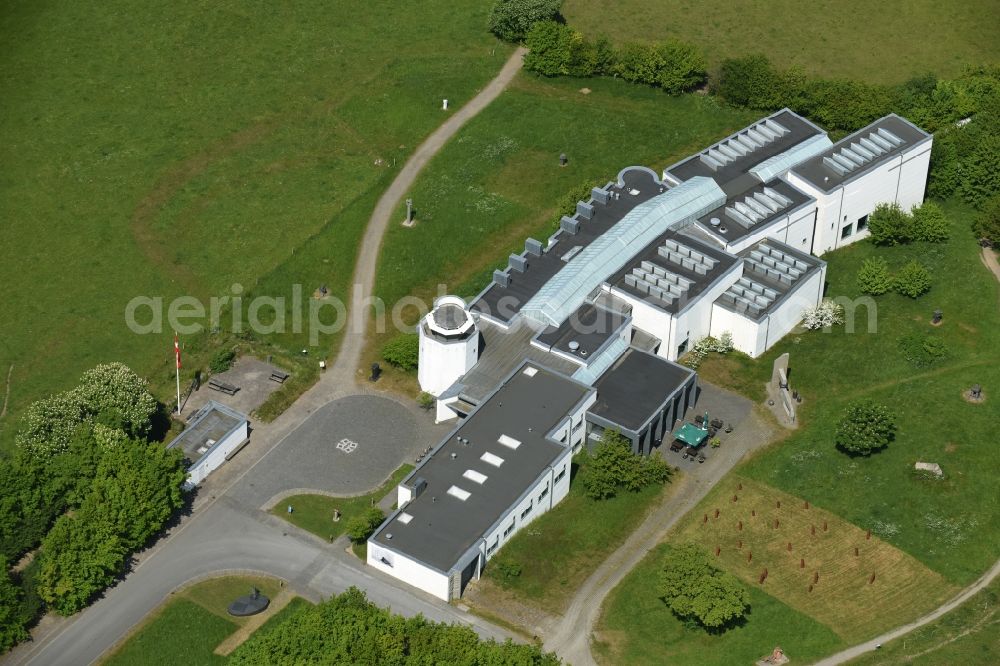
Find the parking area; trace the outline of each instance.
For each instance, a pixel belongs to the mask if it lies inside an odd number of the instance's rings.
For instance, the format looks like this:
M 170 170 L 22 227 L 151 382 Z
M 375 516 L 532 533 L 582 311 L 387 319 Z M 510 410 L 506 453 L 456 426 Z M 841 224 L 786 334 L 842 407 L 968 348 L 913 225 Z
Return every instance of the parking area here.
M 257 464 L 227 495 L 253 508 L 261 507 L 276 495 L 293 490 L 311 490 L 346 495 L 363 493 L 380 484 L 403 462 L 413 463 L 416 454 L 440 439 L 443 428 L 433 425 L 431 415 L 417 412 L 392 399 L 375 395 L 355 395 L 339 399 L 320 407 Z

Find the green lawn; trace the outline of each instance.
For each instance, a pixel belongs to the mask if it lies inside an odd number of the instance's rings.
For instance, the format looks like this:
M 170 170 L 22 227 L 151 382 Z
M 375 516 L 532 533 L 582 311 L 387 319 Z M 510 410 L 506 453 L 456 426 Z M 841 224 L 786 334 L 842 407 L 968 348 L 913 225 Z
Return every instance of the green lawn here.
M 827 296 L 858 297 L 855 275 L 865 257 L 885 256 L 894 269 L 914 257 L 929 267 L 935 279 L 931 291 L 915 301 L 893 294 L 877 297 L 877 331 L 867 332 L 862 307 L 854 334 L 836 326 L 832 331 L 788 335 L 757 362 L 708 360 L 705 374 L 729 374 L 736 389 L 764 383 L 776 355 L 790 351 L 791 385 L 805 395 L 798 428 L 779 446 L 772 447 L 743 466 L 739 472 L 806 499 L 880 536 L 954 582 L 965 585 L 986 570 L 1000 550 L 1000 514 L 996 500 L 996 480 L 1000 472 L 1000 457 L 996 452 L 998 412 L 995 398 L 979 406 L 965 402 L 961 393 L 974 383 L 1000 388 L 1000 307 L 1000 287 L 980 261 L 978 249 L 968 230 L 969 211 L 956 205 L 946 206 L 953 223 L 953 239 L 945 244 L 878 248 L 865 241 L 825 256 L 829 263 Z M 835 449 L 831 435 L 847 403 L 866 396 L 888 405 L 899 415 L 896 439 L 887 449 L 867 459 L 853 459 Z M 899 350 L 899 337 L 912 332 L 940 337 L 949 348 L 949 356 L 935 366 L 914 369 Z M 946 473 L 943 481 L 930 481 L 914 475 L 913 466 L 916 461 L 938 462 Z M 932 311 L 940 306 L 945 318 L 941 327 L 929 326 Z
M 650 553 L 605 599 L 601 618 L 595 632 L 594 655 L 602 664 L 683 664 L 712 665 L 749 664 L 769 654 L 776 645 L 782 647 L 793 663 L 805 663 L 846 646 L 831 629 L 794 610 L 755 586 L 749 586 L 751 609 L 744 624 L 720 634 L 707 632 L 702 628 L 687 625 L 668 610 L 656 592 L 656 578 L 665 551 L 662 545 Z
M 238 628 L 236 624 L 185 598 L 181 598 L 171 602 L 103 663 L 107 666 L 174 666 L 178 664 L 190 664 L 194 666 L 225 664 L 227 658 L 213 654 L 215 647 Z
M 648 487 L 637 493 L 623 492 L 608 500 L 596 501 L 586 497 L 581 484 L 573 482 L 568 495 L 557 506 L 534 521 L 504 546 L 494 558 L 494 565 L 484 568 L 484 577 L 531 603 L 551 613 L 561 613 L 579 586 L 629 535 L 640 523 L 652 505 L 657 502 L 668 489 L 657 486 Z M 523 568 L 519 576 L 505 580 L 500 574 L 497 560 L 518 564 Z
M 400 482 L 414 467 L 408 463 L 398 468 L 382 486 L 368 494 L 351 497 L 333 497 L 315 494 L 307 494 L 291 496 L 283 500 L 271 509 L 271 513 L 288 521 L 324 539 L 333 540 L 345 531 L 347 523 L 372 505 L 373 499 L 376 504 L 397 486 Z M 339 509 L 342 515 L 338 522 L 333 522 L 334 509 Z M 290 515 L 286 509 L 290 504 L 294 509 Z
M 935 666 L 942 664 L 961 664 L 965 666 L 991 666 L 1000 662 L 1000 641 L 996 640 L 1000 632 L 1000 579 L 995 581 L 958 608 L 932 623 L 900 638 L 885 644 L 880 649 L 848 662 L 855 666 L 892 666 L 896 665 Z
M 429 301 L 443 283 L 445 292 L 473 296 L 486 286 L 493 268 L 504 265 L 509 252 L 522 250 L 526 236 L 544 239 L 556 230 L 554 221 L 559 200 L 583 185 L 601 185 L 615 178 L 622 168 L 637 164 L 661 168 L 750 123 L 758 114 L 721 107 L 713 99 L 697 95 L 670 97 L 655 90 L 610 79 L 544 79 L 521 73 L 508 90 L 463 129 L 426 168 L 412 189 L 417 223 L 412 229 L 393 225 L 386 234 L 377 274 L 376 293 L 390 305 L 408 294 Z M 558 167 L 559 154 L 568 154 L 568 167 Z M 393 331 L 372 340 L 376 348 Z M 397 215 L 401 220 L 406 214 L 402 207 Z
M 162 607 L 154 611 L 126 641 L 101 663 L 105 666 L 133 666 L 190 664 L 194 666 L 225 664 L 228 658 L 212 653 L 216 647 L 251 619 L 230 616 L 227 611 L 228 605 L 239 596 L 249 593 L 251 585 L 255 586 L 265 595 L 274 600 L 282 588 L 280 581 L 262 576 L 227 576 L 208 580 L 176 592 Z M 272 615 L 255 631 L 265 631 L 278 625 L 294 613 L 311 604 L 300 597 L 292 597 L 284 608 Z
M 929 71 L 944 76 L 954 75 L 967 63 L 987 63 L 1000 59 L 1000 24 L 983 18 L 996 14 L 996 4 L 988 0 L 976 0 L 960 3 L 943 3 L 930 0 L 892 0 L 874 3 L 861 0 L 821 0 L 805 3 L 794 0 L 753 0 L 749 2 L 727 2 L 723 0 L 663 0 L 653 3 L 632 0 L 616 3 L 612 19 L 605 4 L 592 0 L 565 0 L 562 11 L 569 24 L 591 36 L 605 34 L 614 41 L 641 40 L 652 41 L 674 36 L 700 45 L 713 66 L 722 59 L 762 51 L 780 66 L 795 66 L 825 76 L 858 78 L 874 82 L 898 82 Z
M 120 0 L 97 4 L 16 3 L 6 7 L 0 27 L 0 95 L 5 101 L 0 120 L 0 277 L 8 316 L 0 324 L 0 377 L 13 365 L 9 413 L 0 422 L 0 445 L 9 447 L 19 413 L 34 399 L 69 386 L 83 369 L 105 360 L 122 360 L 152 378 L 165 399 L 171 394 L 170 331 L 166 321 L 162 335 L 134 335 L 124 325 L 125 304 L 134 296 L 223 295 L 237 282 L 250 294 L 284 295 L 289 312 L 292 284 L 302 284 L 307 303 L 314 289 L 326 283 L 335 296 L 346 293 L 359 237 L 378 195 L 420 141 L 445 119 L 440 100 L 447 96 L 455 110 L 493 76 L 511 51 L 485 31 L 487 4 L 471 0 L 424 2 L 418 11 L 401 11 L 398 3 L 381 0 L 365 4 L 364 10 L 311 0 L 293 5 L 182 1 L 145 3 L 141 12 Z M 308 346 L 307 334 L 268 335 L 279 353 Z M 325 335 L 314 353 L 327 354 L 338 336 Z M 188 355 L 192 370 L 200 359 Z

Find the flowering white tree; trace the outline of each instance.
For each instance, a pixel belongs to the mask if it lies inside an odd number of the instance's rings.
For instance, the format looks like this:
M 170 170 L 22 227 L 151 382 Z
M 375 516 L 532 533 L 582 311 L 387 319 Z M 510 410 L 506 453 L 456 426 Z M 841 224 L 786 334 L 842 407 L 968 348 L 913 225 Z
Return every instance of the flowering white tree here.
M 803 325 L 806 329 L 815 330 L 830 327 L 834 325 L 838 325 L 844 323 L 844 312 L 843 307 L 828 300 L 824 299 L 819 306 L 807 309 L 803 313 Z
M 23 415 L 16 439 L 18 446 L 27 453 L 35 457 L 46 457 L 65 451 L 77 427 L 89 417 L 81 396 L 75 390 L 60 393 L 32 403 Z
M 157 408 L 156 400 L 148 391 L 148 383 L 123 363 L 115 362 L 99 365 L 83 374 L 78 389 L 90 413 L 95 414 L 108 411 L 116 411 L 122 418 L 123 424 L 127 432 L 136 437 L 142 437 L 148 434 L 152 417 Z

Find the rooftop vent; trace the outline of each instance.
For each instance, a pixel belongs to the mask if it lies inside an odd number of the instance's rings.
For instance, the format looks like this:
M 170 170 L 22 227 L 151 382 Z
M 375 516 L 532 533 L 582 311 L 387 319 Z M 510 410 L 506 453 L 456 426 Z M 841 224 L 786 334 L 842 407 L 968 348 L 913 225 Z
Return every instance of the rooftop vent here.
M 410 523 L 414 517 L 410 514 L 405 512 L 401 512 L 398 517 L 399 522 L 405 525 Z
M 450 456 L 453 460 L 456 459 L 457 459 L 458 455 L 456 452 L 451 452 Z
M 720 218 L 716 217 L 711 217 L 710 222 L 711 226 L 715 227 L 719 227 L 721 223 L 721 222 Z
M 385 537 L 386 537 L 387 540 L 391 540 L 393 537 L 394 536 L 390 533 L 386 533 Z
M 580 346 L 579 342 L 575 341 L 570 341 L 567 346 L 568 346 L 569 350 L 575 352 L 578 350 Z
M 822 159 L 823 164 L 841 176 L 847 175 L 858 168 L 886 154 L 905 143 L 905 141 L 886 129 L 880 127 L 855 141 L 838 149 Z

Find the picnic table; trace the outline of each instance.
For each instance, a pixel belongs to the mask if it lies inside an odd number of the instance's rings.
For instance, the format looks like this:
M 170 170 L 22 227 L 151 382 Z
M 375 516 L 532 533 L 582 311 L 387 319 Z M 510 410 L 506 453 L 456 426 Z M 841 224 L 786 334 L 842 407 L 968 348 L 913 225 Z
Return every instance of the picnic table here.
M 213 377 L 209 379 L 208 384 L 209 388 L 225 393 L 229 395 L 234 395 L 240 388 L 214 377 Z

